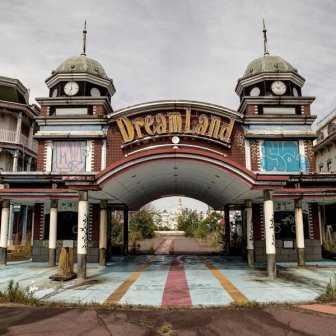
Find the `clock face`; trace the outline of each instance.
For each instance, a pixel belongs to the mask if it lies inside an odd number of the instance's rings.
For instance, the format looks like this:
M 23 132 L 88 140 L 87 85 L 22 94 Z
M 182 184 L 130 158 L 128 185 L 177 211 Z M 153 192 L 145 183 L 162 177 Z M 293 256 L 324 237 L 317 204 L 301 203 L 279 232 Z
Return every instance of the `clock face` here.
M 77 94 L 79 90 L 79 86 L 77 82 L 70 81 L 65 84 L 64 89 L 65 94 L 69 96 L 73 96 Z
M 101 95 L 100 90 L 98 89 L 99 88 L 93 87 L 90 91 L 91 96 L 96 97 L 100 97 Z
M 296 87 L 293 87 L 293 95 L 295 96 L 299 96 L 299 93 Z
M 253 87 L 250 92 L 250 96 L 259 96 L 260 94 L 260 88 L 258 87 Z
M 286 91 L 287 88 L 285 83 L 281 81 L 274 81 L 271 86 L 271 88 L 272 92 L 276 95 L 283 95 Z

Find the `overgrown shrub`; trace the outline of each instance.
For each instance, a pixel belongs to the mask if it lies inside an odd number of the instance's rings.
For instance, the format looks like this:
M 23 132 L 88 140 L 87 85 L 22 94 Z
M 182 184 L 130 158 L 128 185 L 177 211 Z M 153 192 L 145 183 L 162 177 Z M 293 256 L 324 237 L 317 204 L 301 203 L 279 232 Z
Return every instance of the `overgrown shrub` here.
M 321 302 L 336 302 L 336 274 L 335 272 L 333 279 L 330 279 L 329 283 L 327 284 L 325 289 L 323 293 L 319 295 L 316 299 L 316 301 Z
M 34 293 L 29 287 L 23 288 L 21 288 L 18 282 L 14 282 L 14 280 L 9 280 L 6 290 L 2 291 L 0 291 L 0 301 L 4 302 L 8 302 L 25 303 L 34 304 L 38 302 L 38 299 L 34 297 Z

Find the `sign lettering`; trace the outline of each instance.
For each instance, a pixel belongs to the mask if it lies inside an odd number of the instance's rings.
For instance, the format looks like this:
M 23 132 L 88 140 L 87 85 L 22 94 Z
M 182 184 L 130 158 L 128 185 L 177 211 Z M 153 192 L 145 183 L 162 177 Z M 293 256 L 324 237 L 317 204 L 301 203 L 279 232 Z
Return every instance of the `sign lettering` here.
M 168 112 L 167 115 L 158 112 L 156 115 L 148 115 L 145 117 L 137 117 L 131 120 L 127 117 L 121 117 L 116 120 L 118 127 L 125 144 L 144 137 L 167 134 L 193 134 L 210 138 L 221 141 L 225 143 L 230 143 L 231 139 L 231 135 L 235 120 L 228 118 L 230 122 L 225 122 L 221 117 L 212 115 L 203 114 L 199 115 L 198 120 L 196 125 L 192 125 L 191 118 L 191 109 L 187 108 L 184 115 L 179 112 Z

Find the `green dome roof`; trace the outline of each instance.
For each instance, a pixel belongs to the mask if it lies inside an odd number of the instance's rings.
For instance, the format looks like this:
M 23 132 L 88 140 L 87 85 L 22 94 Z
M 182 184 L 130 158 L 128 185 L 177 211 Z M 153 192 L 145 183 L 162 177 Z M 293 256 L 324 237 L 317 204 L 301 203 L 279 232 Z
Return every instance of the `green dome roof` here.
M 249 63 L 243 77 L 247 77 L 258 74 L 264 72 L 297 72 L 297 70 L 290 64 L 279 56 L 264 55 L 264 56 L 256 59 Z
M 71 57 L 65 61 L 65 62 L 58 66 L 55 72 L 57 73 L 61 73 L 82 72 L 87 73 L 104 78 L 107 78 L 107 75 L 104 69 L 100 63 L 86 56 L 82 55 L 78 56 Z

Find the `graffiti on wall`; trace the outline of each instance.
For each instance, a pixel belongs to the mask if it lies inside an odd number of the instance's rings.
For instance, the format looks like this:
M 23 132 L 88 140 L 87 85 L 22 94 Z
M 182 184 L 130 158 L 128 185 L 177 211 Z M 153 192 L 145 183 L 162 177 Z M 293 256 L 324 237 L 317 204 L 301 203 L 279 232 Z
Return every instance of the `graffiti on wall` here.
M 299 146 L 297 141 L 264 141 L 261 147 L 261 155 L 260 162 L 262 171 L 272 172 L 270 171 L 278 172 L 294 172 L 307 171 L 307 158 L 299 154 Z
M 53 171 L 62 172 L 84 172 L 86 167 L 86 158 L 90 149 L 87 146 L 86 141 L 71 141 L 73 142 L 65 141 L 56 141 L 53 145 Z

